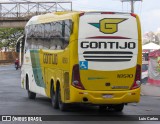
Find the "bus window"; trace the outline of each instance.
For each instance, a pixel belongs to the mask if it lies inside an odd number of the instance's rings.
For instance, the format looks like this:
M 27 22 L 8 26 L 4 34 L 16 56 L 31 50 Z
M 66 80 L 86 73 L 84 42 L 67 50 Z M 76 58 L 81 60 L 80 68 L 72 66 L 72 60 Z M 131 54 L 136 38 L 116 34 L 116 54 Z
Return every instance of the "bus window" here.
M 51 28 L 51 24 L 49 23 L 48 23 L 44 25 L 45 29 L 44 27 L 44 36 L 48 41 L 50 38 Z

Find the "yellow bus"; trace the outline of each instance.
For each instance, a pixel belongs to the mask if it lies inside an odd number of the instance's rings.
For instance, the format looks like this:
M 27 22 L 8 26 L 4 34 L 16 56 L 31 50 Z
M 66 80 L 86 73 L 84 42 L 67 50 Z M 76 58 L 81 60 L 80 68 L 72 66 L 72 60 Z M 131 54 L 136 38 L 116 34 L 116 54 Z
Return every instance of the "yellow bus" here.
M 35 99 L 37 93 L 51 98 L 52 104 L 54 108 L 58 108 L 63 111 L 67 110 L 69 104 L 90 104 L 99 106 L 100 109 L 105 110 L 108 108 L 112 108 L 116 111 L 122 111 L 126 103 L 139 102 L 140 96 L 142 52 L 141 43 L 141 31 L 139 19 L 137 15 L 130 13 L 102 12 L 56 12 L 32 17 L 25 26 L 25 41 L 23 61 L 21 71 L 21 86 L 28 91 L 28 97 L 31 99 Z

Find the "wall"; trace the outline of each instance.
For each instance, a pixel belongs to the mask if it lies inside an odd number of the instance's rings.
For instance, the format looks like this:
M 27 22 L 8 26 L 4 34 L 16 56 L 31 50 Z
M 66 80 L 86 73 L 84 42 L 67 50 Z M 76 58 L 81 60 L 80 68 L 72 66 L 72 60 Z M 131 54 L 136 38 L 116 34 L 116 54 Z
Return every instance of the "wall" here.
M 0 64 L 10 63 L 14 63 L 15 59 L 18 58 L 18 53 L 16 52 L 0 52 Z

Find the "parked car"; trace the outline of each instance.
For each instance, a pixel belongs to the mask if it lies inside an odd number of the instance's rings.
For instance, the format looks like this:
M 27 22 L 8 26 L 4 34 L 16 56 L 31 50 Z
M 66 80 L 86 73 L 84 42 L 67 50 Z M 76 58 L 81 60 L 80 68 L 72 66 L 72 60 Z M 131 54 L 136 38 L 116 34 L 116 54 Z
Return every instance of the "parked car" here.
M 142 83 L 147 83 L 148 77 L 148 61 L 143 61 L 142 64 L 142 70 L 141 79 Z

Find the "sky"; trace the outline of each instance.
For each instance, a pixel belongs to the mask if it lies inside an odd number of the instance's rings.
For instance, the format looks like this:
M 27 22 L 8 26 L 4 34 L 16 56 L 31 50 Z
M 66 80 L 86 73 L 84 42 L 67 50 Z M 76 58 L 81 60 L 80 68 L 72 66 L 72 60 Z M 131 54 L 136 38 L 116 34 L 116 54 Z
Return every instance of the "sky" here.
M 149 31 L 157 32 L 155 31 L 159 30 L 160 32 L 160 0 L 142 0 L 142 2 L 135 2 L 134 6 L 135 8 L 135 13 L 139 15 L 141 21 L 142 31 L 143 34 Z M 128 2 L 123 2 L 123 5 L 121 1 L 122 0 L 72 0 L 73 4 L 73 9 L 76 10 L 94 10 L 111 11 L 126 12 L 130 12 L 130 3 Z
M 143 34 L 150 31 L 156 32 L 158 29 L 160 32 L 160 0 L 142 0 L 142 2 L 137 1 L 134 5 L 135 9 L 135 13 L 139 15 L 141 22 L 142 30 L 142 34 Z M 121 1 L 122 0 L 0 0 L 0 2 L 15 1 L 32 1 L 36 2 L 37 1 L 72 1 L 73 5 L 73 10 L 93 10 L 106 11 L 123 12 L 130 12 L 130 3 L 128 2 L 123 2 L 123 5 Z

